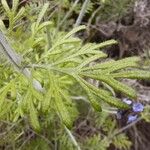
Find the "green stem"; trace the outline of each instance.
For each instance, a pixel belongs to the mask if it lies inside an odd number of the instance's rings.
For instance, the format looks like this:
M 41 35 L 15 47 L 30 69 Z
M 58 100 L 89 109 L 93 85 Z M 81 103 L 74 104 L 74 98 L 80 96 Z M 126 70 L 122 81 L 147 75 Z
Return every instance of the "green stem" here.
M 81 149 L 75 138 L 69 129 L 65 126 L 65 129 L 72 142 L 77 149 L 77 150 L 81 150 Z

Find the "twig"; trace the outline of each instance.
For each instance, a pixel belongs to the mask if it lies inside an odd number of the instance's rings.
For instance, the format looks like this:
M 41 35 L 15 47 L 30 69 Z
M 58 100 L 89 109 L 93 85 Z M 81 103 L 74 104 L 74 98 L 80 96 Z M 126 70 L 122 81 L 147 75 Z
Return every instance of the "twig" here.
M 22 60 L 21 56 L 19 55 L 13 50 L 8 42 L 5 37 L 3 33 L 0 30 L 0 50 L 6 57 L 9 61 L 14 67 L 16 70 L 20 72 L 25 76 L 30 79 L 31 79 L 32 75 L 28 68 L 23 68 L 21 64 Z M 44 88 L 43 90 L 42 86 L 39 81 L 38 81 L 34 79 L 33 80 L 33 85 L 35 89 L 41 92 L 44 92 Z
M 81 150 L 81 149 L 77 142 L 75 138 L 69 129 L 65 126 L 65 129 L 71 140 L 74 145 L 77 149 L 77 150 Z
M 22 149 L 25 145 L 34 135 L 34 133 L 33 133 L 29 135 L 25 141 L 24 139 L 24 141 L 20 147 L 19 146 L 18 150 L 22 150 Z
M 111 137 L 113 137 L 121 133 L 129 128 L 133 126 L 137 123 L 142 120 L 142 118 L 138 118 L 137 120 L 133 122 L 122 128 L 114 133 Z
M 79 26 L 81 23 L 85 13 L 86 9 L 87 6 L 90 1 L 91 0 L 85 0 L 83 4 L 79 15 L 74 26 L 75 27 Z

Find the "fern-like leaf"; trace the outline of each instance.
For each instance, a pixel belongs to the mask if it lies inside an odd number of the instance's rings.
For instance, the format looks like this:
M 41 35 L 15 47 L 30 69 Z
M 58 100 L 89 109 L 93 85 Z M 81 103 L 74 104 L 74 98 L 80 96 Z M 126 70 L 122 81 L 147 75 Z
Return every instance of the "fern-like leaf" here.
M 106 83 L 111 86 L 111 87 L 117 91 L 119 91 L 127 95 L 132 98 L 136 98 L 136 94 L 135 90 L 134 90 L 128 86 L 118 81 L 111 77 L 111 75 L 104 75 L 106 74 L 98 76 L 94 75 L 90 75 L 84 74 L 84 75 L 94 79 L 102 81 Z
M 137 79 L 150 79 L 150 72 L 145 71 L 141 70 L 133 70 L 127 71 L 129 70 L 125 71 L 122 71 L 117 73 L 113 73 L 112 76 L 112 77 L 117 78 L 122 78 Z
M 99 104 L 98 100 L 95 99 L 94 96 L 88 87 L 82 82 L 80 80 L 78 77 L 75 77 L 78 82 L 79 82 L 82 87 L 86 92 L 89 98 L 89 100 L 91 104 L 96 111 L 101 111 L 102 109 L 100 103 Z
M 89 88 L 91 92 L 107 103 L 116 107 L 124 109 L 128 109 L 129 107 L 128 105 L 120 101 L 120 100 L 109 95 L 108 94 L 108 93 L 103 90 L 97 88 L 91 84 L 87 82 L 83 79 L 79 77 L 76 78 L 79 83 L 83 84 L 83 83 Z

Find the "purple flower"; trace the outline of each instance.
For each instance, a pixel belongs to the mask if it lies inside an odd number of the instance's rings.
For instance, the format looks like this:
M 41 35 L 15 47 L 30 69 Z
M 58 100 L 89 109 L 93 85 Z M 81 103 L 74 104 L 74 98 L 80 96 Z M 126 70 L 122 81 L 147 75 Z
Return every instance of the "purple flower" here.
M 137 102 L 139 103 L 134 103 L 132 107 L 133 111 L 136 112 L 142 112 L 144 108 L 144 107 L 141 103 Z
M 124 98 L 123 101 L 124 102 L 129 105 L 133 104 L 132 103 L 132 101 L 130 99 Z
M 129 115 L 128 118 L 127 123 L 130 123 L 136 120 L 138 116 L 139 115 Z

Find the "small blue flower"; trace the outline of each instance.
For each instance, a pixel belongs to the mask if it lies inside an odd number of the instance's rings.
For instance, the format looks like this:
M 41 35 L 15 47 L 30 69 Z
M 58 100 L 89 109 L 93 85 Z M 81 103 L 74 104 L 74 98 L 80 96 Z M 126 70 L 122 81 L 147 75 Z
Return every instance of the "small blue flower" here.
M 129 115 L 128 118 L 127 123 L 130 123 L 136 120 L 137 120 L 138 115 Z
M 142 112 L 144 108 L 144 107 L 141 103 L 137 102 L 139 103 L 134 103 L 132 107 L 133 111 L 136 112 Z
M 129 105 L 133 104 L 132 103 L 132 101 L 130 99 L 124 98 L 123 101 L 124 102 Z

